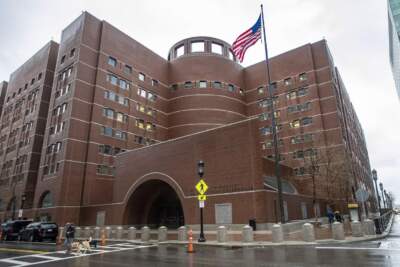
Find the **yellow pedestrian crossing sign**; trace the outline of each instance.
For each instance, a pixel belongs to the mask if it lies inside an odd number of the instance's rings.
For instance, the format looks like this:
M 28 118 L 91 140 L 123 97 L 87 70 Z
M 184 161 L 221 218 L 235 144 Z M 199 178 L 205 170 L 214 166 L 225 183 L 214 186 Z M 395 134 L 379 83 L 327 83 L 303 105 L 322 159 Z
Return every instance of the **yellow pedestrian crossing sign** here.
M 205 201 L 206 199 L 206 195 L 198 195 L 198 200 L 201 201 Z
M 197 186 L 195 186 L 200 195 L 204 195 L 204 193 L 208 190 L 208 186 L 207 185 L 203 179 L 202 179 L 195 185 Z

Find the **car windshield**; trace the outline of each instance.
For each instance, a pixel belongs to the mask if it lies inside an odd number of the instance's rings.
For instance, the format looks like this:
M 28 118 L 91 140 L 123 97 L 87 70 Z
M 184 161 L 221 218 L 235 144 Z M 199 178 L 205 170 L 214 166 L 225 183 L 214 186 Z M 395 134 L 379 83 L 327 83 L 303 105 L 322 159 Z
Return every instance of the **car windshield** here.
M 54 223 L 43 223 L 42 225 L 41 223 L 41 228 L 46 229 L 53 228 L 57 228 L 57 225 Z

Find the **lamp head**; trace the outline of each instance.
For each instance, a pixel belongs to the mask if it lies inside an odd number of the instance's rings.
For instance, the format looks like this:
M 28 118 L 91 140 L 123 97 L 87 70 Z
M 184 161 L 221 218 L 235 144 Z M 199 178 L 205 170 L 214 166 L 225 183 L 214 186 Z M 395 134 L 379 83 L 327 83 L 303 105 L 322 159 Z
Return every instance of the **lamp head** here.
M 372 171 L 372 175 L 374 180 L 377 181 L 377 172 L 374 168 Z
M 204 174 L 204 167 L 205 165 L 203 161 L 201 159 L 198 163 L 198 175 L 202 178 Z

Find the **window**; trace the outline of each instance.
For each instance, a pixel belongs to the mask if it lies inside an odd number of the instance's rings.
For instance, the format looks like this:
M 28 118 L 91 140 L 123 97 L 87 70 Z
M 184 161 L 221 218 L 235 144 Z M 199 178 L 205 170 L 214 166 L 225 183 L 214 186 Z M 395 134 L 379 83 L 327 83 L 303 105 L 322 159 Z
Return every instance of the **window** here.
M 110 155 L 112 154 L 112 150 L 113 150 L 111 146 L 109 145 L 99 145 L 99 153 Z
M 290 78 L 288 78 L 284 80 L 284 85 L 287 86 L 291 85 L 292 83 L 292 79 Z
M 262 135 L 267 135 L 271 134 L 271 128 L 269 127 L 262 127 L 260 130 Z
M 64 113 L 65 112 L 67 107 L 67 103 L 63 103 L 61 110 L 61 113 Z
M 157 98 L 158 97 L 154 94 L 150 92 L 147 92 L 147 99 L 151 101 L 155 101 Z
M 200 81 L 199 84 L 199 88 L 207 88 L 207 81 Z
M 113 66 L 111 67 L 116 67 L 117 65 L 117 60 L 114 58 L 110 56 L 108 59 L 108 65 Z
M 313 134 L 304 134 L 303 137 L 303 141 L 305 142 L 309 142 L 313 140 Z
M 214 81 L 213 84 L 213 88 L 221 89 L 222 87 L 222 83 L 218 81 Z
M 303 118 L 301 123 L 302 123 L 303 126 L 308 125 L 312 123 L 312 118 L 310 117 L 306 117 L 304 118 Z
M 213 41 L 211 48 L 211 52 L 214 53 L 222 55 L 223 53 L 223 46 L 221 44 L 215 43 Z
M 102 128 L 102 132 L 101 133 L 106 136 L 112 136 L 113 132 L 112 128 L 111 127 L 107 127 L 103 126 Z
M 196 41 L 191 43 L 191 52 L 204 52 L 204 42 L 202 41 Z
M 299 90 L 298 88 L 297 95 L 298 97 L 302 96 L 307 95 L 308 91 L 308 89 L 306 88 L 300 88 Z
M 193 88 L 193 85 L 191 81 L 187 81 L 186 83 L 185 81 L 184 88 L 186 88 L 188 89 Z
M 304 152 L 301 150 L 293 152 L 293 159 L 299 159 L 304 158 Z
M 67 77 L 70 77 L 72 73 L 72 67 L 68 69 L 67 72 Z
M 128 90 L 130 88 L 130 84 L 124 80 L 120 79 L 119 82 L 119 87 L 123 89 L 124 90 Z
M 239 89 L 239 94 L 241 95 L 245 94 L 244 93 L 243 89 Z
M 260 95 L 264 93 L 264 87 L 261 86 L 257 88 L 258 95 L 259 93 Z
M 39 73 L 38 78 L 38 80 L 41 80 L 42 76 L 42 73 Z
M 143 113 L 145 112 L 145 106 L 138 103 L 137 102 L 136 108 L 137 110 Z
M 291 122 L 290 123 L 290 127 L 293 128 L 299 128 L 300 126 L 300 120 L 295 120 Z
M 271 90 L 273 91 L 277 89 L 277 83 L 276 82 L 272 82 L 270 85 Z
M 61 144 L 61 142 L 57 142 L 55 147 L 55 151 L 53 152 L 58 153 L 60 151 L 61 151 L 62 142 Z
M 31 85 L 35 83 L 35 78 L 32 78 L 31 83 Z
M 28 87 L 28 84 L 25 84 L 24 89 L 25 91 Z
M 107 76 L 107 82 L 108 80 L 111 84 L 115 85 L 118 85 L 118 78 L 116 76 L 109 74 Z
M 228 91 L 230 92 L 234 92 L 235 88 L 234 85 L 230 84 L 228 86 Z
M 117 121 L 125 123 L 128 121 L 128 116 L 122 113 L 118 112 L 117 115 Z
M 141 73 L 138 74 L 138 79 L 141 81 L 145 81 L 145 74 Z
M 146 130 L 151 131 L 153 131 L 155 129 L 155 125 L 149 122 L 147 122 L 146 126 Z
M 259 115 L 259 119 L 262 121 L 269 119 L 269 114 L 267 113 L 263 113 Z
M 61 59 L 61 63 L 62 65 L 65 61 L 65 57 L 67 56 L 63 55 Z
M 298 110 L 301 111 L 305 111 L 310 109 L 311 107 L 311 102 L 306 102 L 306 103 L 298 105 Z
M 127 135 L 126 133 L 119 130 L 115 130 L 115 132 L 114 137 L 118 139 L 125 140 L 126 140 L 127 136 Z
M 75 53 L 75 48 L 73 48 L 70 52 L 70 57 L 74 57 Z
M 159 83 L 158 80 L 152 79 L 151 83 L 153 87 L 154 86 L 158 86 Z
M 177 84 L 173 84 L 171 87 L 171 91 L 174 92 L 178 89 L 178 85 Z
M 292 91 L 291 91 L 288 93 L 287 93 L 286 97 L 287 95 L 287 99 L 295 99 L 297 96 L 296 91 L 294 90 Z
M 141 129 L 144 129 L 145 128 L 144 124 L 144 120 L 140 119 L 136 119 L 136 126 Z
M 109 108 L 104 108 L 103 111 L 103 115 L 108 118 L 113 119 L 114 117 L 114 110 L 113 110 Z
M 132 74 L 132 67 L 128 65 L 125 65 L 124 68 L 124 72 L 127 74 Z
M 299 80 L 302 81 L 306 81 L 307 79 L 307 74 L 305 73 L 301 73 L 299 76 Z
M 19 88 L 18 91 L 18 95 L 21 93 L 22 89 L 23 88 Z
M 184 55 L 184 45 L 182 45 L 178 47 L 175 49 L 175 57 L 177 58 L 183 55 Z

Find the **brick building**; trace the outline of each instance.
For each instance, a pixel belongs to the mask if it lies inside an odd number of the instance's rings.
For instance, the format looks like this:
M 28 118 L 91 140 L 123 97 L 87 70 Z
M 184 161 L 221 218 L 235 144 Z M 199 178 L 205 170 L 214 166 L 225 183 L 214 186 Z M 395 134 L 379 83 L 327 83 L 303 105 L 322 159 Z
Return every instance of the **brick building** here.
M 106 22 L 99 20 L 86 12 L 63 30 L 54 71 L 54 76 L 41 149 L 39 170 L 35 179 L 35 188 L 33 196 L 25 189 L 18 189 L 18 196 L 24 195 L 33 197 L 33 206 L 24 206 L 31 217 L 52 219 L 58 222 L 73 221 L 82 225 L 105 224 L 167 224 L 171 226 L 198 223 L 197 203 L 195 191 L 197 160 L 204 160 L 206 164 L 206 180 L 210 185 L 205 223 L 246 223 L 250 218 L 262 223 L 276 222 L 276 180 L 273 173 L 269 109 L 272 102 L 266 94 L 265 61 L 245 68 L 237 63 L 229 49 L 231 45 L 219 39 L 207 37 L 195 37 L 183 40 L 172 46 L 167 59 L 161 57 Z M 313 217 L 313 202 L 318 214 L 324 214 L 327 205 L 344 210 L 346 202 L 354 199 L 354 191 L 361 187 L 373 193 L 368 156 L 362 130 L 324 40 L 286 52 L 271 59 L 271 75 L 277 119 L 280 157 L 283 176 L 285 216 L 289 220 Z M 0 194 L 1 199 L 10 206 L 10 195 Z M 17 89 L 10 80 L 8 96 Z M 2 120 L 8 116 L 4 109 Z M 11 174 L 4 172 L 4 180 Z M 3 212 L 3 219 L 10 215 Z

